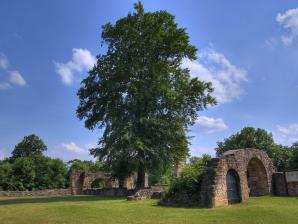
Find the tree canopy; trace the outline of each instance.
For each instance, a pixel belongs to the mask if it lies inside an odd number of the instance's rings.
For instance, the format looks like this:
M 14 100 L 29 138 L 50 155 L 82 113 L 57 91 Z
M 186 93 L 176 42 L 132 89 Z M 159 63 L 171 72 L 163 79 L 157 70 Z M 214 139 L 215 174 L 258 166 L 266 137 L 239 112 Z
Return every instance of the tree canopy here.
M 75 159 L 68 162 L 69 168 L 70 171 L 75 170 L 82 171 L 93 172 L 102 171 L 109 172 L 109 171 L 106 166 L 102 161 L 98 161 L 94 162 L 92 161 L 88 161 L 84 160 L 84 161 L 77 159 Z
M 97 62 L 93 69 L 89 72 L 89 76 L 82 81 L 82 85 L 78 92 L 80 101 L 77 111 L 78 118 L 85 120 L 85 126 L 90 129 L 104 128 L 103 136 L 100 138 L 98 147 L 91 150 L 93 155 L 106 160 L 112 169 L 126 175 L 135 170 L 159 169 L 163 165 L 175 162 L 186 156 L 188 149 L 187 127 L 193 124 L 197 116 L 198 111 L 205 109 L 207 105 L 215 104 L 215 99 L 210 96 L 212 90 L 211 83 L 201 81 L 197 78 L 191 78 L 189 70 L 181 68 L 182 59 L 196 60 L 196 47 L 189 43 L 189 37 L 184 28 L 179 28 L 175 20 L 174 16 L 165 11 L 145 12 L 142 4 L 139 2 L 134 5 L 135 12 L 129 14 L 114 24 L 108 23 L 102 27 L 102 43 L 107 45 L 107 54 L 97 55 Z
M 275 143 L 272 134 L 263 129 L 250 127 L 244 127 L 241 131 L 234 134 L 220 142 L 217 142 L 216 154 L 219 156 L 223 154 L 226 151 L 234 149 L 249 148 L 254 148 L 258 149 L 263 150 L 274 160 L 274 163 L 278 170 L 282 170 L 286 169 L 290 167 L 290 161 L 292 157 L 292 150 L 287 147 Z
M 294 142 L 291 147 L 292 153 L 292 157 L 290 161 L 290 168 L 293 169 L 298 169 L 298 142 Z
M 23 140 L 15 146 L 15 147 L 12 153 L 12 156 L 15 160 L 15 158 L 24 157 L 41 156 L 43 152 L 47 150 L 47 147 L 41 139 L 37 136 L 33 134 L 30 135 L 26 136 L 25 136 Z

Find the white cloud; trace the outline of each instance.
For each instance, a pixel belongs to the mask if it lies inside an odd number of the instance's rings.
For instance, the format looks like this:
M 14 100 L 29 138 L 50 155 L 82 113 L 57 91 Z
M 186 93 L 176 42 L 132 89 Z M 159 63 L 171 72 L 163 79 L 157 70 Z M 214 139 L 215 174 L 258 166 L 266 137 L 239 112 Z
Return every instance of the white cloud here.
M 224 54 L 217 52 L 214 50 L 206 50 L 201 56 L 199 61 L 184 60 L 182 67 L 190 69 L 191 77 L 198 77 L 200 80 L 212 82 L 214 89 L 213 95 L 219 103 L 223 103 L 230 102 L 235 99 L 239 98 L 244 92 L 241 84 L 247 81 L 247 71 L 234 65 L 226 58 Z
M 80 73 L 84 71 L 86 71 L 92 68 L 96 62 L 96 58 L 91 54 L 91 52 L 86 49 L 77 48 L 73 48 L 75 49 L 72 49 L 72 59 L 66 63 L 60 63 L 56 62 L 54 63 L 55 65 L 56 71 L 60 76 L 64 84 L 69 85 L 73 83 L 74 78 L 75 74 Z
M 89 143 L 85 145 L 84 144 L 84 148 L 88 150 L 92 148 L 96 148 L 97 147 L 97 143 L 96 142 L 92 142 L 90 143 Z
M 277 128 L 278 132 L 277 133 L 277 138 L 280 143 L 289 145 L 297 141 L 298 141 L 298 123 L 294 123 L 287 126 L 282 126 L 278 125 Z
M 71 143 L 62 143 L 61 145 L 65 150 L 75 153 L 82 153 L 86 151 L 85 149 L 80 147 L 76 144 L 73 142 L 69 142 Z
M 2 82 L 4 83 L 0 83 L 0 90 L 6 90 L 12 88 L 12 86 L 8 83 L 6 82 Z
M 19 71 L 13 70 L 14 71 L 9 71 L 7 70 L 9 66 L 9 62 L 5 54 L 1 53 L 0 54 L 0 69 L 4 69 L 7 72 L 9 76 L 7 80 L 8 81 L 2 82 L 0 84 L 0 90 L 6 90 L 12 88 L 12 84 L 20 86 L 24 86 L 26 85 L 26 81 L 25 80 L 22 76 Z
M 9 74 L 10 78 L 9 76 L 9 81 L 14 84 L 21 86 L 25 86 L 26 85 L 26 81 L 25 80 L 20 73 L 21 72 L 15 71 L 10 71 Z
M 222 131 L 227 129 L 228 127 L 225 123 L 223 119 L 219 118 L 212 118 L 204 116 L 201 116 L 197 118 L 196 123 L 203 131 L 210 134 L 216 132 Z
M 294 8 L 296 9 L 290 9 L 288 10 L 284 13 L 278 13 L 277 17 L 276 15 L 276 20 L 287 32 L 287 34 L 282 36 L 282 42 L 286 45 L 288 46 L 292 44 L 292 43 L 298 36 L 298 8 Z
M 9 66 L 9 62 L 5 54 L 1 53 L 0 54 L 0 69 L 7 69 Z

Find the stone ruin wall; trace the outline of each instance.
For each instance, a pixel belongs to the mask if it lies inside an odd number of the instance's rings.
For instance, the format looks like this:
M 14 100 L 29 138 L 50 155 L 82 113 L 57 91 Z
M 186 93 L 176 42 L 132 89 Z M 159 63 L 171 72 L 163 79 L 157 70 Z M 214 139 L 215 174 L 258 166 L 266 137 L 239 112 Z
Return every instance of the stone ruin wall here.
M 125 192 L 136 188 L 136 181 L 137 175 L 135 174 L 128 177 L 124 180 L 124 184 L 123 188 L 119 189 L 119 183 L 118 179 L 113 178 L 111 174 L 102 172 L 101 171 L 95 172 L 72 171 L 70 178 L 70 187 L 72 195 L 89 194 L 103 195 L 110 196 L 122 196 L 128 194 Z M 98 179 L 104 181 L 107 185 L 102 189 L 92 189 L 91 185 L 93 181 Z M 148 187 L 148 174 L 145 172 L 144 183 L 145 188 Z
M 273 185 L 274 193 L 275 195 L 284 196 L 292 196 L 297 197 L 298 195 L 298 171 L 287 171 L 285 172 L 277 172 L 273 174 Z
M 44 190 L 23 191 L 0 191 L 0 196 L 11 197 L 17 197 L 34 196 L 62 196 L 71 195 L 71 193 L 70 189 L 46 189 Z
M 267 186 L 266 190 L 263 188 L 261 192 L 254 192 L 258 195 L 264 195 L 272 193 L 271 181 L 272 183 L 272 175 L 275 170 L 273 164 L 271 160 L 265 152 L 257 149 L 240 149 L 238 150 L 230 150 L 225 153 L 219 158 L 213 158 L 207 163 L 206 172 L 202 182 L 201 189 L 200 205 L 203 207 L 217 207 L 224 206 L 228 205 L 227 189 L 226 180 L 227 173 L 230 169 L 236 171 L 239 177 L 240 196 L 242 202 L 247 201 L 250 195 L 250 190 L 248 186 L 247 173 L 249 164 L 252 159 L 255 159 L 261 162 L 265 169 L 266 173 L 267 180 L 258 180 L 261 181 L 266 181 L 266 183 L 261 183 Z M 258 170 L 254 171 L 258 173 Z M 254 187 L 252 184 L 252 188 Z
M 140 188 L 136 188 L 136 182 L 137 174 L 132 175 L 124 180 L 124 187 L 119 189 L 119 184 L 118 180 L 113 178 L 110 174 L 102 172 L 93 172 L 73 171 L 70 176 L 70 188 L 72 195 L 95 195 L 111 197 L 128 197 L 128 200 L 138 200 L 148 198 L 154 198 L 156 199 L 161 197 L 161 193 L 165 190 L 163 187 L 148 187 L 148 175 L 146 172 L 144 175 L 144 184 L 143 182 L 144 187 Z M 107 185 L 103 188 L 92 188 L 91 186 L 93 181 L 98 179 L 103 180 Z

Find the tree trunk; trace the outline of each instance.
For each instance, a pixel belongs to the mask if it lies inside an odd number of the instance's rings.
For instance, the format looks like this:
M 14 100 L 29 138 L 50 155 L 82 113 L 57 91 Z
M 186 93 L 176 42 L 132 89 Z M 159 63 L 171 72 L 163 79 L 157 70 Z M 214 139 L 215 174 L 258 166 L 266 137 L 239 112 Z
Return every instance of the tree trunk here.
M 146 183 L 145 178 L 145 174 L 146 176 L 145 169 L 143 167 L 139 167 L 137 175 L 137 186 L 135 187 L 140 188 L 142 188 L 147 187 L 145 181 Z

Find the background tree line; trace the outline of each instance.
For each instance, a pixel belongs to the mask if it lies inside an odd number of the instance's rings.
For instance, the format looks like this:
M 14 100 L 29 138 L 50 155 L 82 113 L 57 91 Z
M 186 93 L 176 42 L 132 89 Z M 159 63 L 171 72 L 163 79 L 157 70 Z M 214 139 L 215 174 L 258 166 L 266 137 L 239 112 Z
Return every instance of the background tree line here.
M 222 141 L 217 142 L 216 154 L 218 156 L 222 155 L 226 151 L 235 149 L 248 148 L 254 148 L 259 149 L 265 151 L 272 160 L 273 160 L 274 164 L 278 171 L 282 171 L 294 169 L 298 169 L 298 142 L 294 142 L 291 146 L 286 146 L 276 143 L 273 138 L 272 134 L 263 129 L 250 127 L 244 127 L 241 131 L 234 134 L 227 138 Z
M 82 161 L 77 158 L 66 163 L 59 159 L 54 159 L 43 155 L 47 148 L 43 141 L 37 136 L 33 134 L 26 137 L 19 143 L 15 147 L 10 157 L 0 161 L 0 190 L 31 190 L 44 189 L 65 188 L 69 187 L 69 173 L 73 170 L 89 171 L 94 172 L 98 171 L 111 172 L 110 168 L 103 161 Z M 293 143 L 291 146 L 285 146 L 275 143 L 272 134 L 263 129 L 249 127 L 245 127 L 240 131 L 217 143 L 216 153 L 218 157 L 228 150 L 243 148 L 256 148 L 265 151 L 273 161 L 278 171 L 298 169 L 298 142 Z M 156 172 L 149 173 L 149 185 L 170 184 L 170 196 L 181 189 L 188 190 L 190 192 L 194 192 L 198 189 L 201 178 L 204 173 L 204 164 L 212 157 L 208 155 L 204 155 L 201 157 L 190 157 L 187 161 L 180 178 L 173 178 L 175 167 L 172 166 L 167 169 Z
M 54 159 L 43 155 L 47 148 L 43 141 L 36 135 L 32 134 L 32 135 L 27 136 L 19 143 L 15 147 L 10 157 L 0 161 L 0 190 L 40 190 L 44 189 L 67 188 L 69 185 L 69 174 L 71 170 L 96 171 L 102 170 L 106 171 L 104 164 L 100 162 L 84 161 L 76 159 L 66 163 L 59 159 Z

